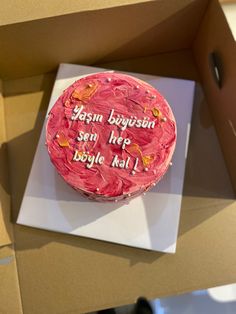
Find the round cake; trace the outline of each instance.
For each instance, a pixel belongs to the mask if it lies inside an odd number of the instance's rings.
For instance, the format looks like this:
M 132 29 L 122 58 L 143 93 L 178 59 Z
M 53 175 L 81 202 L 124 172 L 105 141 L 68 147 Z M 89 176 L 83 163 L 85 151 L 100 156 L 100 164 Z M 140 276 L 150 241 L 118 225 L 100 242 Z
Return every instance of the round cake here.
M 177 131 L 175 119 L 171 109 L 164 97 L 153 87 L 145 82 L 128 75 L 114 72 L 101 72 L 92 75 L 88 75 L 78 80 L 68 87 L 57 100 L 49 113 L 46 128 L 46 145 L 52 162 L 61 176 L 70 186 L 91 199 L 99 201 L 117 201 L 133 197 L 145 192 L 157 183 L 163 176 L 171 163 L 171 159 L 175 148 Z

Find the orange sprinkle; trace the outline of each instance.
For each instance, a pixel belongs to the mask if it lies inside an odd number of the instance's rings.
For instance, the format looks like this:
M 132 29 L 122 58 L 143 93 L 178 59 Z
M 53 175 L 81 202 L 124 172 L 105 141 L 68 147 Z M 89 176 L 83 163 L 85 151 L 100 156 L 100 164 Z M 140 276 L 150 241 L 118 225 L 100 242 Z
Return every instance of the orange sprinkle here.
M 143 156 L 143 154 L 138 144 L 134 143 L 132 143 L 129 147 L 129 152 L 133 152 L 135 151 L 139 153 L 141 157 L 142 161 L 142 162 L 144 166 L 145 167 L 149 166 L 154 160 L 154 155 L 149 155 Z
M 97 82 L 93 82 L 89 84 L 85 86 L 85 88 L 81 90 L 77 90 L 75 89 L 72 94 L 72 98 L 73 96 L 74 98 L 84 102 L 88 101 L 95 93 L 98 87 L 98 83 Z
M 146 156 L 142 156 L 142 160 L 144 167 L 148 166 L 149 165 L 153 162 L 154 158 L 154 156 L 152 155 L 148 155 Z
M 133 143 L 130 145 L 129 146 L 128 150 L 131 152 L 135 152 L 135 151 L 139 153 L 141 156 L 142 154 L 142 153 L 138 144 L 134 143 Z
M 69 147 L 69 143 L 67 138 L 66 137 L 63 132 L 58 132 L 56 136 L 57 138 L 57 140 L 60 146 L 63 147 Z
M 153 108 L 152 111 L 154 117 L 159 118 L 163 115 L 162 114 L 160 110 L 156 108 Z

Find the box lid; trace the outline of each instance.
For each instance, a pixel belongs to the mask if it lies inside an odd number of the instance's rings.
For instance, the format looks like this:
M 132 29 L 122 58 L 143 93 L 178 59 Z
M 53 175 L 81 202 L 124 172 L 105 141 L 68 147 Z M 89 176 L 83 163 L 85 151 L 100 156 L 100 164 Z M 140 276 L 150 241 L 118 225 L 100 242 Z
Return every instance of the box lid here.
M 23 22 L 52 17 L 74 13 L 80 12 L 100 10 L 102 9 L 136 4 L 141 3 L 150 2 L 153 0 L 99 0 L 101 1 L 93 0 L 85 0 L 81 1 L 73 0 L 65 0 L 61 1 L 59 0 L 51 1 L 43 0 L 39 1 L 35 0 L 28 0 L 23 2 L 15 0 L 10 1 L 6 0 L 1 0 L 0 25 L 6 25 Z M 167 7 L 170 12 L 173 7 L 177 10 L 186 5 L 192 2 L 192 0 L 177 0 L 175 1 L 169 1 Z M 165 2 L 164 0 L 159 2 Z
M 196 1 L 185 0 L 140 2 L 128 6 L 120 5 L 123 1 L 110 1 L 114 7 L 97 9 L 96 4 L 91 11 L 80 11 L 73 8 L 73 14 L 57 15 L 55 1 L 53 1 L 53 9 L 50 14 L 54 17 L 44 18 L 41 14 L 41 19 L 34 19 L 26 22 L 0 26 L 0 38 L 1 42 L 0 59 L 0 77 L 6 79 L 30 76 L 49 72 L 56 69 L 59 63 L 95 64 L 111 61 L 151 55 L 161 52 L 174 51 L 189 47 L 195 34 L 207 4 L 208 0 Z M 0 20 L 6 18 L 1 16 L 5 9 L 5 15 L 11 18 L 26 11 L 32 17 L 34 10 L 32 4 L 37 8 L 40 2 L 28 1 L 32 5 L 24 10 L 13 12 L 14 4 L 10 12 L 7 5 L 1 7 Z M 68 5 L 72 1 L 60 1 L 60 4 Z M 15 7 L 19 6 L 19 1 L 14 1 Z M 91 1 L 91 2 L 99 5 L 100 1 Z M 48 8 L 48 4 L 41 8 Z M 84 1 L 77 1 L 78 4 Z M 25 21 L 22 16 L 21 21 Z M 36 11 L 38 15 L 40 10 Z

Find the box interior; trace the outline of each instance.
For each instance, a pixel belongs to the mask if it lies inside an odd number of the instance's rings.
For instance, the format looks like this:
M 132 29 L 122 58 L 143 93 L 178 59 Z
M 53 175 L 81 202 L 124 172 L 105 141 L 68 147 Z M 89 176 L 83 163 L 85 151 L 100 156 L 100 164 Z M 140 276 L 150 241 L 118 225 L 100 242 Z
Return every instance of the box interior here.
M 83 238 L 78 238 L 14 225 L 14 239 L 17 264 L 13 264 L 15 277 L 18 272 L 21 295 L 24 313 L 56 313 L 67 312 L 80 313 L 134 302 L 138 296 L 144 295 L 151 299 L 236 281 L 235 239 L 235 204 L 232 183 L 236 183 L 235 166 L 233 161 L 235 136 L 233 131 L 236 124 L 234 104 L 234 87 L 236 80 L 236 69 L 232 65 L 235 60 L 235 44 L 217 0 L 188 1 L 181 0 L 148 2 L 86 11 L 1 26 L 0 37 L 4 45 L 0 52 L 0 67 L 4 99 L 0 101 L 1 143 L 1 207 L 0 227 L 5 226 L 0 234 L 1 246 L 12 241 L 8 217 L 11 196 L 12 220 L 16 219 L 43 122 L 55 76 L 55 70 L 59 62 L 68 62 L 102 66 L 114 69 L 196 80 L 199 84 L 196 93 L 185 180 L 177 253 L 173 256 L 131 248 Z M 221 89 L 215 82 L 209 60 L 209 55 L 216 51 L 223 63 L 224 73 Z M 16 295 L 16 306 L 20 307 L 19 289 L 8 286 Z M 7 257 L 6 247 L 1 247 L 0 253 Z M 220 146 L 216 135 L 215 128 L 220 142 Z M 228 168 L 227 172 L 224 157 Z
M 1 78 L 7 79 L 30 76 L 49 72 L 56 69 L 59 63 L 97 64 L 110 61 L 127 59 L 136 57 L 153 55 L 159 53 L 174 51 L 189 48 L 196 34 L 198 26 L 207 6 L 207 0 L 195 1 L 186 0 L 168 1 L 161 0 L 134 4 L 127 6 L 120 6 L 98 10 L 85 11 L 60 16 L 13 24 L 0 27 L 0 37 L 2 42 L 0 54 L 0 60 Z

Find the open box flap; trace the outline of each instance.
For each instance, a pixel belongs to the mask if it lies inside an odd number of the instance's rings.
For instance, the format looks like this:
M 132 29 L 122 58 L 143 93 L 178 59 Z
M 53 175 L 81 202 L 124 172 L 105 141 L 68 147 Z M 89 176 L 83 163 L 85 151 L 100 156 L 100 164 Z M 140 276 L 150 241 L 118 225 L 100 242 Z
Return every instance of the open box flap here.
M 1 0 L 0 25 L 7 25 L 11 24 L 18 23 L 51 17 L 54 17 L 73 13 L 91 11 L 97 11 L 103 9 L 116 7 L 130 5 L 134 5 L 140 3 L 150 2 L 154 0 L 150 0 L 85 0 L 81 1 L 75 0 L 56 0 L 52 1 L 44 0 L 39 1 L 35 0 L 29 0 L 22 2 L 16 0 L 10 1 L 6 0 Z M 166 10 L 171 11 L 174 9 L 175 11 L 179 10 L 185 6 L 192 2 L 192 0 L 176 0 L 174 1 L 169 1 L 166 7 Z M 168 2 L 164 0 L 161 0 L 161 6 L 165 6 L 164 2 Z M 122 18 L 121 21 L 122 24 Z
M 91 64 L 144 56 L 148 56 L 158 53 L 188 48 L 191 44 L 207 4 L 208 0 L 194 1 L 185 0 L 171 1 L 162 0 L 125 6 L 103 9 L 96 11 L 82 12 L 17 24 L 9 25 L 0 27 L 1 48 L 0 53 L 0 76 L 5 79 L 35 75 L 48 72 L 56 69 L 59 63 Z
M 217 133 L 226 162 L 232 181 L 235 190 L 236 192 L 236 112 L 235 108 L 236 100 L 236 45 L 228 24 L 217 0 L 212 0 L 210 4 L 199 29 L 194 45 L 194 53 L 203 85 L 207 101 L 210 107 Z M 216 80 L 219 76 L 219 81 Z
M 4 106 L 3 97 L 1 92 L 2 88 L 2 83 L 0 80 L 0 247 L 10 244 L 12 241 L 12 227 L 10 221 L 10 194 L 8 180 L 8 166 L 7 153 L 6 136 L 5 123 Z

